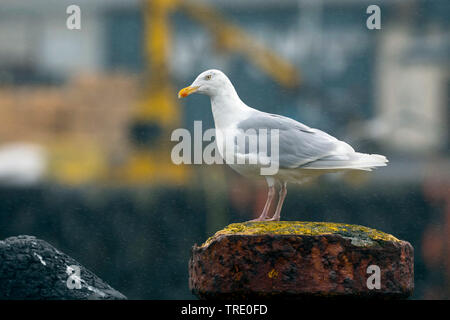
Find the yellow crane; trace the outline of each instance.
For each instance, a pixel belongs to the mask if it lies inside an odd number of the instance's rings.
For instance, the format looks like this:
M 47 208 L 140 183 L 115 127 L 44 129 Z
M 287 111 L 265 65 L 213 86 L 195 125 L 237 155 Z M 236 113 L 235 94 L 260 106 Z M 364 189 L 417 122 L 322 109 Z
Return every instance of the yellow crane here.
M 170 14 L 176 10 L 180 10 L 204 26 L 210 33 L 214 39 L 217 48 L 222 51 L 239 54 L 276 81 L 282 86 L 292 88 L 300 85 L 300 78 L 298 70 L 290 63 L 262 44 L 257 41 L 249 34 L 229 21 L 213 7 L 203 2 L 199 2 L 176 0 L 144 0 L 146 83 L 142 99 L 137 109 L 136 116 L 136 122 L 143 131 L 148 130 L 153 137 L 151 147 L 147 144 L 137 145 L 125 169 L 123 178 L 129 182 L 136 183 L 161 182 L 184 183 L 189 176 L 190 172 L 188 166 L 175 166 L 170 159 L 171 146 L 168 140 L 173 129 L 181 125 L 181 114 L 175 94 L 176 90 L 171 83 L 168 65 L 168 55 L 171 43 L 171 33 Z

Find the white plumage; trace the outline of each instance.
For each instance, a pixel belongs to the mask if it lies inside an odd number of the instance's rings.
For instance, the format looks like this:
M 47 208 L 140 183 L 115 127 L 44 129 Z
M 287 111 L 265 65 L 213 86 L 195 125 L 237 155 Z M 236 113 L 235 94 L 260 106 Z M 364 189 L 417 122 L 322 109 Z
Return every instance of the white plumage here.
M 278 159 L 269 158 L 273 161 L 278 169 L 277 174 L 264 176 L 269 186 L 268 198 L 263 211 L 257 221 L 274 220 L 279 220 L 281 209 L 287 190 L 287 182 L 302 183 L 320 175 L 326 173 L 350 170 L 364 170 L 369 171 L 376 167 L 385 166 L 388 161 L 385 156 L 376 154 L 366 154 L 357 152 L 348 144 L 320 130 L 309 127 L 290 118 L 260 111 L 246 105 L 239 97 L 233 85 L 224 73 L 218 70 L 207 70 L 199 75 L 192 84 L 179 92 L 179 97 L 185 97 L 194 92 L 208 95 L 211 99 L 211 104 L 216 130 L 216 141 L 220 154 L 231 167 L 242 175 L 256 178 L 261 177 L 261 168 L 268 166 L 263 160 L 260 149 L 252 149 L 247 142 L 243 144 L 236 141 L 257 141 L 262 138 L 262 133 L 269 133 L 276 132 L 278 139 L 262 151 L 267 155 L 267 151 L 272 150 L 278 151 Z M 269 218 L 268 214 L 275 194 L 275 181 L 281 184 L 280 195 L 274 216 Z M 249 164 L 249 160 L 255 160 L 255 164 Z M 227 147 L 231 140 L 233 148 Z

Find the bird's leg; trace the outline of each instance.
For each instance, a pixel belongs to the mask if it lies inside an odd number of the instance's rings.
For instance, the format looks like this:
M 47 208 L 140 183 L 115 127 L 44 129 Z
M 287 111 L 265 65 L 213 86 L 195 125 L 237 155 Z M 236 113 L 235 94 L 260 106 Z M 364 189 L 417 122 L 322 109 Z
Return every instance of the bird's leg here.
M 249 221 L 263 221 L 267 220 L 268 216 L 268 213 L 270 209 L 271 204 L 275 195 L 275 186 L 273 186 L 275 185 L 269 186 L 267 201 L 266 202 L 263 210 L 261 214 L 258 218 Z
M 273 221 L 279 221 L 280 219 L 280 215 L 284 200 L 286 196 L 287 192 L 287 183 L 285 182 L 283 182 L 279 194 L 279 198 L 275 213 L 272 218 L 266 220 Z

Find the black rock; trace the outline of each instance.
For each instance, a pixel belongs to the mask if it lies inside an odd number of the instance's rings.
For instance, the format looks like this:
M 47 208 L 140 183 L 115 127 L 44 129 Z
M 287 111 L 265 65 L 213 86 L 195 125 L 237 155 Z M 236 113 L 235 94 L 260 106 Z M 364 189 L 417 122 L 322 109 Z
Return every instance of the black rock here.
M 125 296 L 111 287 L 75 260 L 55 248 L 46 242 L 31 236 L 22 235 L 8 238 L 0 242 L 0 299 L 39 299 L 68 300 L 105 299 L 109 300 L 126 299 Z

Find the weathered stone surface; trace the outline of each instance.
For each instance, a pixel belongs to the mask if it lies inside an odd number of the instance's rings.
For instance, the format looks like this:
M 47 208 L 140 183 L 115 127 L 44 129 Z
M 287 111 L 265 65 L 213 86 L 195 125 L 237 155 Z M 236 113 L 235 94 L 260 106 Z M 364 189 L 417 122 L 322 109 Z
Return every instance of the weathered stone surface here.
M 0 299 L 85 299 L 127 299 L 124 295 L 112 288 L 107 284 L 72 258 L 62 253 L 46 242 L 31 236 L 9 237 L 0 243 Z M 76 266 L 80 268 L 79 282 L 81 287 L 78 289 L 66 284 L 70 274 L 68 269 L 72 266 Z
M 336 297 L 351 298 L 405 298 L 411 295 L 414 287 L 413 258 L 413 248 L 408 242 L 399 240 L 393 236 L 370 228 L 355 225 L 314 222 L 248 222 L 233 224 L 218 232 L 201 246 L 194 245 L 189 264 L 189 286 L 193 293 L 202 299 L 223 299 Z M 371 275 L 366 272 L 369 265 L 377 265 L 381 270 L 380 289 L 368 289 L 367 280 Z

